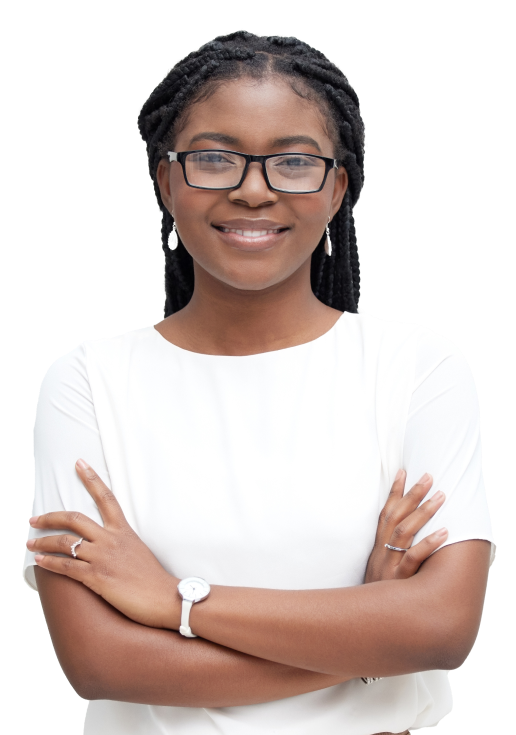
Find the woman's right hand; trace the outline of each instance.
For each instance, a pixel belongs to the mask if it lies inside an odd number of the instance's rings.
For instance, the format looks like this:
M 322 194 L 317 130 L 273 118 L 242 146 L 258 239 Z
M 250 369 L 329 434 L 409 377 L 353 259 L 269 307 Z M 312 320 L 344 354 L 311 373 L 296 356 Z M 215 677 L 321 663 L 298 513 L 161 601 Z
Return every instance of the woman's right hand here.
M 405 579 L 413 576 L 425 560 L 446 541 L 449 532 L 444 528 L 426 537 L 413 547 L 411 545 L 415 535 L 435 514 L 445 501 L 445 494 L 439 491 L 424 503 L 420 505 L 432 485 L 432 477 L 426 474 L 403 496 L 407 472 L 399 470 L 379 519 L 375 543 L 368 562 L 364 583 L 396 579 Z M 406 551 L 396 551 L 386 548 L 385 544 L 408 550 Z

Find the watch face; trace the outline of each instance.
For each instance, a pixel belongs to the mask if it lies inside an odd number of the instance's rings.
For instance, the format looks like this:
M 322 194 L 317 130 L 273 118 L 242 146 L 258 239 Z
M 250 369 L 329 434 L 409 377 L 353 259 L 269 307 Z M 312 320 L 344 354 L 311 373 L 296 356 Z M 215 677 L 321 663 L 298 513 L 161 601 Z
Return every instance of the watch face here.
M 178 585 L 178 590 L 183 598 L 188 601 L 197 602 L 207 597 L 210 591 L 210 586 L 203 578 L 191 577 L 182 580 Z

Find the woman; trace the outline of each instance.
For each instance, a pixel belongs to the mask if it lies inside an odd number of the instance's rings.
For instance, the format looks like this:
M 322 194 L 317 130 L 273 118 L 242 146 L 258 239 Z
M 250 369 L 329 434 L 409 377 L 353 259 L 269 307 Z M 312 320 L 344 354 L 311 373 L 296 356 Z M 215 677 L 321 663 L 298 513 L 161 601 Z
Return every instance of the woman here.
M 53 365 L 43 383 L 36 426 L 36 500 L 27 560 L 27 578 L 38 589 L 59 660 L 74 688 L 90 702 L 85 733 L 258 733 L 371 735 L 433 725 L 451 708 L 446 670 L 461 665 L 473 645 L 480 619 L 490 556 L 491 535 L 481 475 L 476 396 L 468 368 L 453 348 L 425 329 L 358 315 L 359 268 L 352 212 L 363 183 L 363 128 L 356 95 L 341 72 L 316 51 L 295 39 L 258 37 L 242 32 L 214 40 L 178 64 L 148 98 L 138 119 L 163 220 L 167 296 L 164 322 L 117 338 L 85 344 Z

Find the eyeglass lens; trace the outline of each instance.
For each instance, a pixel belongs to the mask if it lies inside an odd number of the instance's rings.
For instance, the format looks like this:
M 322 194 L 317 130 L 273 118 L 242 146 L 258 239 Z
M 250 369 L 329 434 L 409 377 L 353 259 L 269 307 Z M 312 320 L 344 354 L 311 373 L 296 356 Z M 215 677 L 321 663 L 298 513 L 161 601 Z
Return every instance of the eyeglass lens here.
M 239 185 L 247 161 L 242 156 L 229 152 L 212 150 L 189 153 L 185 159 L 185 171 L 189 183 L 194 186 L 206 188 L 231 188 Z M 284 154 L 266 160 L 266 168 L 271 186 L 277 189 L 287 192 L 304 192 L 317 191 L 323 182 L 326 170 L 325 162 L 318 158 L 300 154 Z

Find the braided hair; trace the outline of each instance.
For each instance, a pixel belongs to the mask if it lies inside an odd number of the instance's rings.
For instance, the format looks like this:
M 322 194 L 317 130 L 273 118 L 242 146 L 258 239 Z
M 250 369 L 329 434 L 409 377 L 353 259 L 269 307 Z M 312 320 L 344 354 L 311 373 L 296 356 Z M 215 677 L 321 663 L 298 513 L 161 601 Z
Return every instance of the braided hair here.
M 207 97 L 224 81 L 247 77 L 258 79 L 278 74 L 289 82 L 294 92 L 318 105 L 323 111 L 336 148 L 335 156 L 347 171 L 349 184 L 341 206 L 330 224 L 330 233 L 333 247 L 331 257 L 324 252 L 324 234 L 311 257 L 311 283 L 314 294 L 322 302 L 341 311 L 357 312 L 360 290 L 360 275 L 356 236 L 352 209 L 359 197 L 364 179 L 364 126 L 360 114 L 358 97 L 341 71 L 320 52 L 293 37 L 259 37 L 243 30 L 215 39 L 189 55 L 175 66 L 153 92 L 143 106 L 138 119 L 139 130 L 146 143 L 150 173 L 162 215 L 162 244 L 165 255 L 165 317 L 179 310 L 189 302 L 194 288 L 193 260 L 178 237 L 178 247 L 172 251 L 167 245 L 175 221 L 162 202 L 157 180 L 157 168 L 184 123 L 189 106 Z

